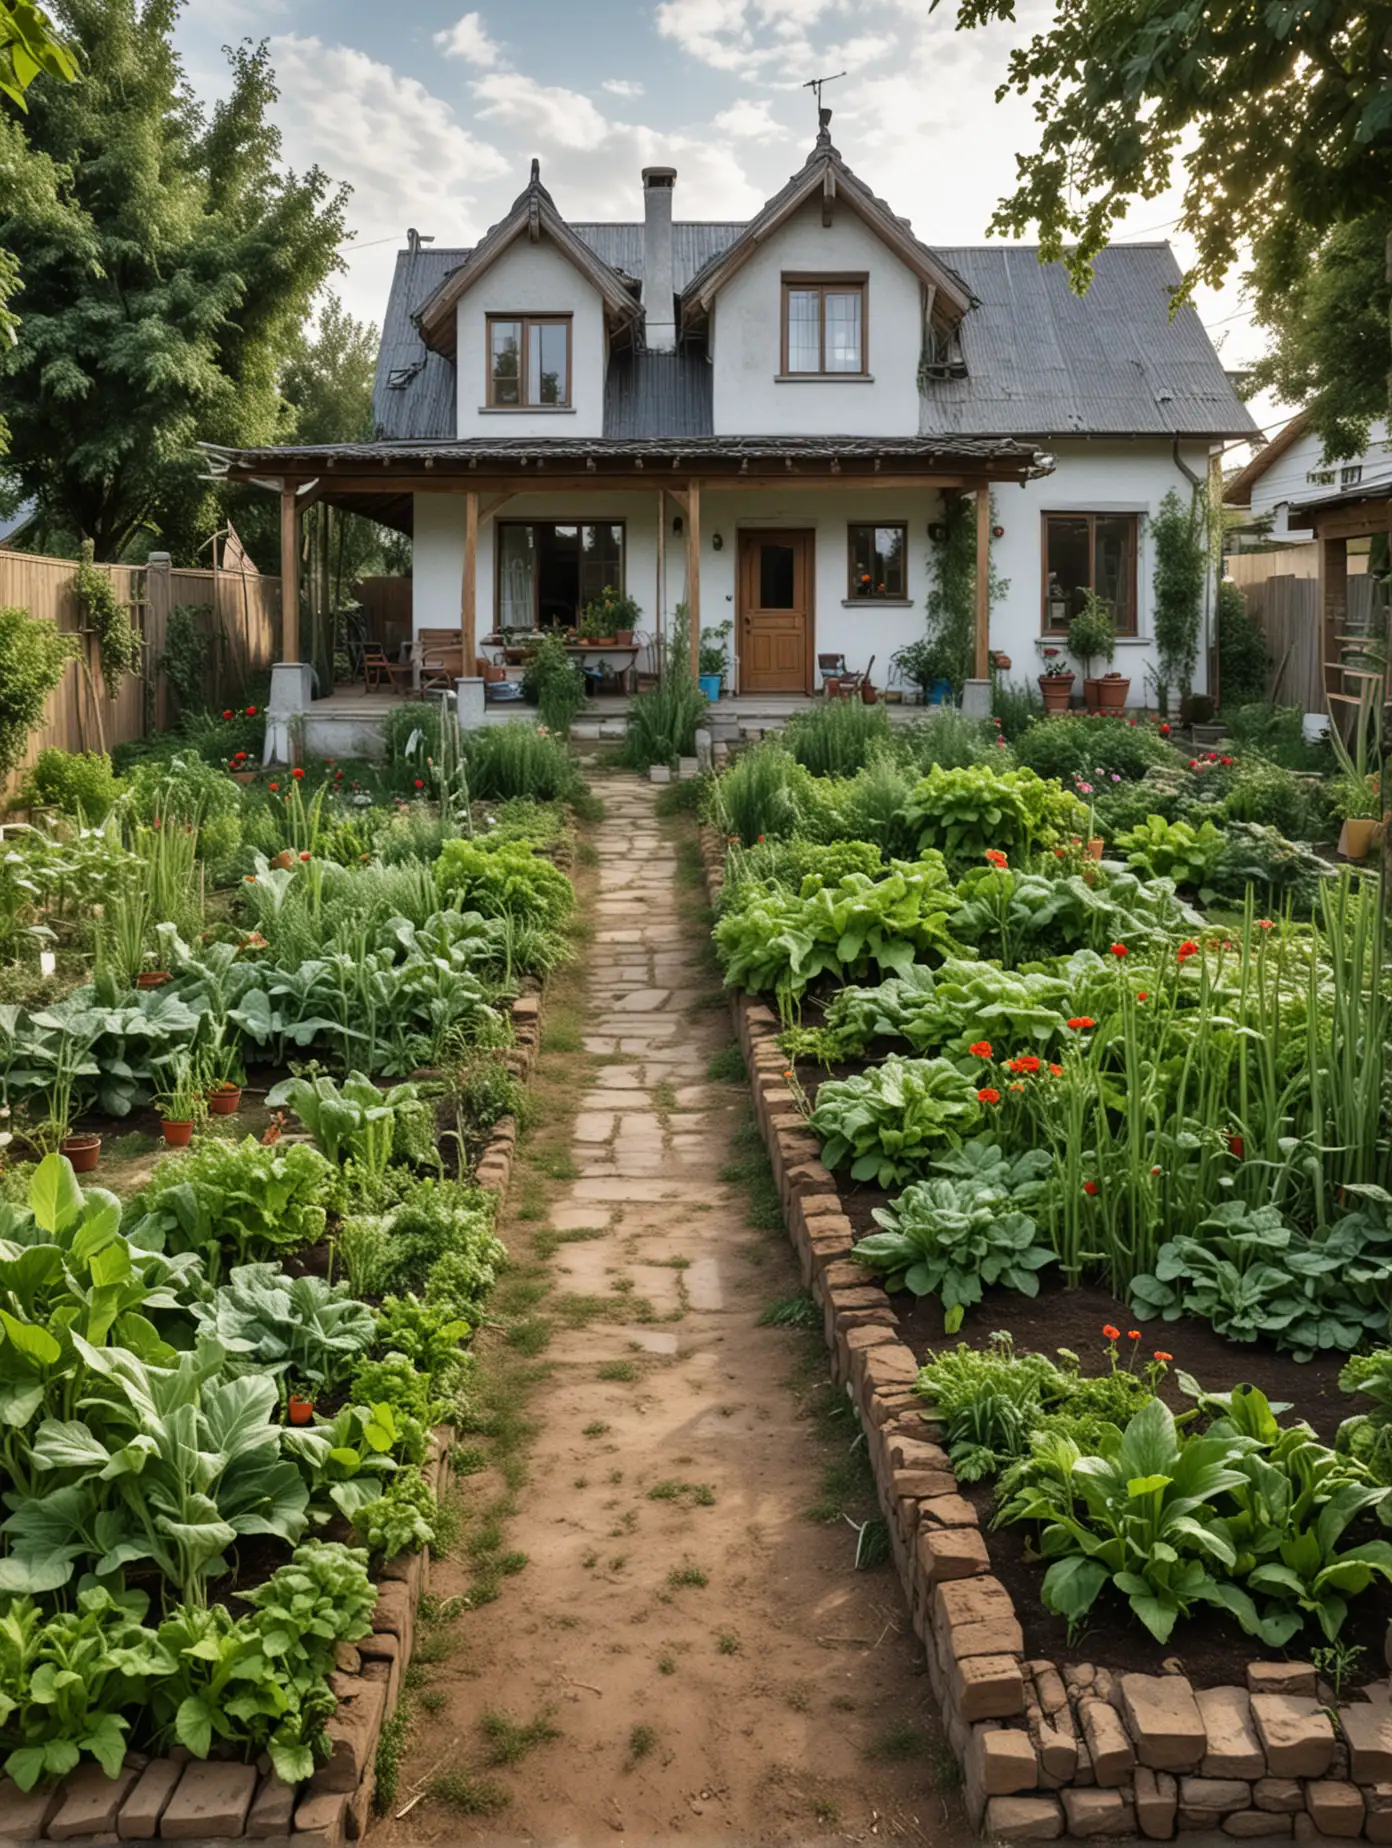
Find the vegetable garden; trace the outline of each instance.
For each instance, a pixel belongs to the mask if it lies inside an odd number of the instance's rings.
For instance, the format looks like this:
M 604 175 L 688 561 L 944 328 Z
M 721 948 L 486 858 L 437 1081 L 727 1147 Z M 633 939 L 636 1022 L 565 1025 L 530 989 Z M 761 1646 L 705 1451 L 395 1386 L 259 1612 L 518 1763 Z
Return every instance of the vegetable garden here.
M 1379 804 L 1375 744 L 1309 746 L 1283 713 L 1244 708 L 1221 745 L 1185 749 L 1167 725 L 1106 716 L 1039 719 L 1003 700 L 1006 724 L 948 714 L 893 730 L 875 710 L 829 705 L 747 752 L 707 787 L 705 817 L 724 854 L 713 940 L 729 987 L 776 1010 L 783 1086 L 834 1181 L 859 1277 L 887 1288 L 896 1336 L 915 1350 L 918 1396 L 986 1533 L 990 1569 L 1013 1593 L 1028 1657 L 1078 1649 L 1121 1670 L 1178 1656 L 1205 1686 L 1235 1675 L 1252 1656 L 1305 1654 L 1336 1690 L 1382 1672 L 1382 1639 L 1392 1607 L 1392 1165 L 1386 1134 L 1390 982 L 1380 880 L 1333 851 L 1342 821 Z
M 0 1581 L 0 1750 L 4 1772 L 50 1816 L 45 1791 L 87 1761 L 128 1790 L 131 1752 L 259 1767 L 282 1835 L 319 1796 L 341 1812 L 361 1785 L 344 1785 L 335 1713 L 375 1677 L 397 1686 L 407 1634 L 381 1650 L 379 1582 L 411 1576 L 408 1562 L 458 1523 L 445 1477 L 450 1426 L 468 1415 L 471 1338 L 505 1253 L 493 1230 L 498 1195 L 475 1174 L 503 1119 L 516 1116 L 540 981 L 568 955 L 572 888 L 565 872 L 573 808 L 589 800 L 563 745 L 526 724 L 492 729 L 463 746 L 431 705 L 406 704 L 392 717 L 386 765 L 318 763 L 253 774 L 260 722 L 254 706 L 202 719 L 116 771 L 106 758 L 42 757 L 24 793 L 30 819 L 6 824 L 0 852 L 0 1441 L 6 1485 Z

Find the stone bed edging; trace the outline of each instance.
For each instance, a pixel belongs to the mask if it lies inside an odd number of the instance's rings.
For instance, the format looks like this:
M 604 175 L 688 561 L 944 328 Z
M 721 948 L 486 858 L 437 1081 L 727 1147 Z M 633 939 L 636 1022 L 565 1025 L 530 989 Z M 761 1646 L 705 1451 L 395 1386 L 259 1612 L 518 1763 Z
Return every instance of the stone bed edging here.
M 108 1843 L 159 1839 L 201 1842 L 256 1839 L 267 1848 L 330 1848 L 362 1838 L 367 1833 L 375 1790 L 375 1762 L 383 1728 L 395 1714 L 414 1643 L 415 1613 L 429 1582 L 429 1553 L 401 1554 L 381 1567 L 371 1635 L 338 1647 L 330 1684 L 339 1704 L 325 1727 L 331 1754 L 306 1783 L 290 1786 L 276 1776 L 264 1755 L 255 1765 L 217 1759 L 198 1760 L 181 1747 L 155 1759 L 132 1753 L 114 1780 L 96 1763 L 86 1762 L 51 1789 L 21 1793 L 8 1777 L 0 1779 L 0 1843 L 19 1844 L 73 1840 Z M 503 1060 L 519 1083 L 527 1082 L 540 1049 L 542 986 L 527 977 L 511 1010 L 514 1038 Z M 517 1120 L 508 1115 L 498 1120 L 475 1168 L 476 1183 L 497 1193 L 500 1207 L 508 1189 L 516 1150 Z M 442 1425 L 435 1429 L 422 1471 L 438 1497 L 447 1479 L 454 1429 Z
M 920 1368 L 881 1285 L 849 1258 L 854 1236 L 838 1188 L 784 1078 L 788 1062 L 778 1047 L 779 1020 L 768 1007 L 735 993 L 731 1008 L 759 1124 L 804 1282 L 822 1309 L 832 1376 L 848 1393 L 862 1426 L 893 1556 L 953 1752 L 961 1766 L 972 1825 L 1002 1842 L 1081 1836 L 1290 1840 L 1314 1844 L 1357 1838 L 1392 1845 L 1392 1682 L 1375 1683 L 1365 1698 L 1337 1706 L 1310 1663 L 1253 1661 L 1244 1685 L 1195 1690 L 1183 1674 L 1113 1674 L 1106 1669 L 1025 1659 L 1022 1629 L 1009 1591 L 992 1573 L 986 1541 L 973 1505 L 959 1493 L 937 1422 L 914 1387 Z M 725 846 L 718 834 L 701 828 L 701 856 L 712 903 L 724 884 Z

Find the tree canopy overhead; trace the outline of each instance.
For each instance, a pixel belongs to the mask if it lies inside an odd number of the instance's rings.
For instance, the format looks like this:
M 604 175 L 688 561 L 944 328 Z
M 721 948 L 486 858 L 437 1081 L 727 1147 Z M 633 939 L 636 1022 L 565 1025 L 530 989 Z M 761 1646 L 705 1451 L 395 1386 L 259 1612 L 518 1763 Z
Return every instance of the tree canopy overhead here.
M 1012 92 L 1030 98 L 1041 130 L 1038 151 L 1018 157 L 1018 186 L 997 206 L 990 229 L 1017 237 L 1037 225 L 1043 259 L 1065 261 L 1076 289 L 1088 287 L 1095 257 L 1133 201 L 1159 198 L 1182 173 L 1183 209 L 1178 228 L 1194 240 L 1197 256 L 1180 283 L 1180 301 L 1200 282 L 1218 287 L 1247 248 L 1256 260 L 1258 317 L 1296 312 L 1302 281 L 1325 256 L 1342 261 L 1330 239 L 1336 228 L 1365 221 L 1365 236 L 1384 239 L 1384 264 L 1392 267 L 1392 6 L 1381 0 L 1058 0 L 1052 24 L 1013 53 L 997 100 Z M 1014 0 L 958 0 L 958 28 L 1015 18 Z M 1374 412 L 1389 400 L 1389 328 L 1384 311 Z
M 43 73 L 66 82 L 77 76 L 77 66 L 69 48 L 54 31 L 46 15 L 32 0 L 0 0 L 0 92 L 22 110 L 26 107 L 26 92 L 33 81 Z
M 346 195 L 316 167 L 301 175 L 285 172 L 268 112 L 277 94 L 265 43 L 229 49 L 230 92 L 206 115 L 190 95 L 171 42 L 180 0 L 57 0 L 56 22 L 79 52 L 86 76 L 70 87 L 41 83 L 30 89 L 28 118 L 0 117 L 0 246 L 19 262 L 17 342 L 0 355 L 0 413 L 9 425 L 8 471 L 49 520 L 93 541 L 98 558 L 114 558 L 143 524 L 170 550 L 188 556 L 211 528 L 210 491 L 192 459 L 198 440 L 273 441 L 282 415 L 279 379 L 317 291 L 338 266 Z

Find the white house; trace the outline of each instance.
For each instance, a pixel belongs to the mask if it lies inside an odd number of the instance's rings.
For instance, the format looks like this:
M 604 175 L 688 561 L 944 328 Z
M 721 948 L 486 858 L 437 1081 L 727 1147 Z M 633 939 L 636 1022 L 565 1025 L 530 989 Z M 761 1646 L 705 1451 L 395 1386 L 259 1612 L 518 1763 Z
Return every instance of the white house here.
M 1101 253 L 1090 293 L 1072 295 L 1063 268 L 1020 246 L 945 248 L 925 242 L 841 160 L 825 115 L 807 162 L 749 224 L 681 221 L 673 212 L 679 178 L 670 167 L 643 171 L 641 223 L 568 222 L 534 167 L 511 212 L 472 249 L 430 248 L 414 235 L 399 256 L 379 354 L 373 443 L 221 453 L 231 475 L 281 487 L 289 573 L 297 511 L 314 496 L 370 513 L 413 534 L 415 631 L 459 630 L 467 673 L 493 630 L 571 624 L 606 583 L 636 598 L 644 632 L 663 632 L 683 600 L 705 628 L 733 623 L 732 689 L 739 694 L 811 693 L 819 684 L 817 655 L 839 655 L 883 681 L 894 650 L 924 635 L 930 557 L 949 503 L 972 498 L 978 553 L 1010 587 L 988 612 L 978 599 L 976 673 L 984 678 L 988 651 L 1010 654 L 1016 675 L 1032 674 L 1089 587 L 1112 602 L 1119 638 L 1117 665 L 1141 702 L 1152 663 L 1152 562 L 1146 522 L 1168 491 L 1204 485 L 1222 442 L 1254 431 L 1192 307 L 1169 316 L 1178 268 L 1167 244 L 1122 244 Z
M 1322 440 L 1309 426 L 1308 414 L 1301 412 L 1278 431 L 1227 485 L 1224 496 L 1227 505 L 1248 510 L 1252 523 L 1269 539 L 1302 544 L 1313 542 L 1314 529 L 1307 516 L 1310 509 L 1357 493 L 1392 485 L 1392 442 L 1386 421 L 1372 423 L 1367 446 L 1359 456 L 1331 463 L 1325 460 Z M 1292 521 L 1292 508 L 1301 510 Z

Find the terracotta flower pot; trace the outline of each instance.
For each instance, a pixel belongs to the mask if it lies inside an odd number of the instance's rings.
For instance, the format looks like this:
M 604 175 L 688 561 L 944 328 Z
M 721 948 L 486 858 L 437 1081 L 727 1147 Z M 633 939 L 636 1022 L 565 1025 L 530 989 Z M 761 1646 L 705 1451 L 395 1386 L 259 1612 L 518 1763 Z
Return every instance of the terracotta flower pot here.
M 870 706 L 876 704 L 879 696 L 876 688 L 868 680 L 861 684 L 860 692 L 863 705 Z
M 1083 683 L 1084 708 L 1089 713 L 1097 713 L 1101 708 L 1101 678 L 1085 676 Z
M 838 677 L 829 677 L 824 684 L 824 696 L 828 699 L 838 699 L 841 695 L 841 683 Z
M 1115 674 L 1108 674 L 1096 682 L 1099 710 L 1106 712 L 1122 711 L 1125 707 L 1130 685 L 1130 678 Z
M 291 1393 L 288 1400 L 288 1423 L 298 1426 L 306 1426 L 311 1423 L 313 1416 L 313 1401 Z
M 75 1173 L 90 1173 L 98 1167 L 101 1138 L 93 1133 L 67 1136 L 60 1143 L 60 1151 L 69 1161 Z
M 1085 844 L 1085 850 L 1088 857 L 1094 861 L 1100 861 L 1103 855 L 1105 843 L 1103 837 L 1094 836 L 1089 838 Z
M 181 1121 L 165 1119 L 161 1125 L 163 1138 L 167 1146 L 180 1148 L 188 1146 L 191 1141 L 194 1125 L 192 1119 Z
M 140 971 L 135 978 L 135 987 L 140 990 L 154 990 L 172 981 L 171 973 L 163 971 Z
M 1046 712 L 1062 712 L 1068 709 L 1072 687 L 1075 676 L 1070 672 L 1065 675 L 1039 675 L 1038 681 Z
M 289 870 L 297 864 L 297 857 L 293 850 L 285 849 L 275 855 L 269 863 L 273 869 L 282 870 Z
M 1360 861 L 1367 857 L 1380 824 L 1375 818 L 1348 818 L 1343 823 L 1336 850 L 1349 860 Z
M 206 1094 L 206 1098 L 210 1114 L 221 1116 L 230 1116 L 235 1114 L 239 1107 L 242 1095 L 242 1088 L 230 1083 L 210 1088 Z
M 257 773 L 253 771 L 237 771 L 230 773 L 233 781 L 241 786 L 248 786 L 254 782 Z
M 615 644 L 622 647 L 631 646 L 634 640 L 634 630 L 616 630 Z

